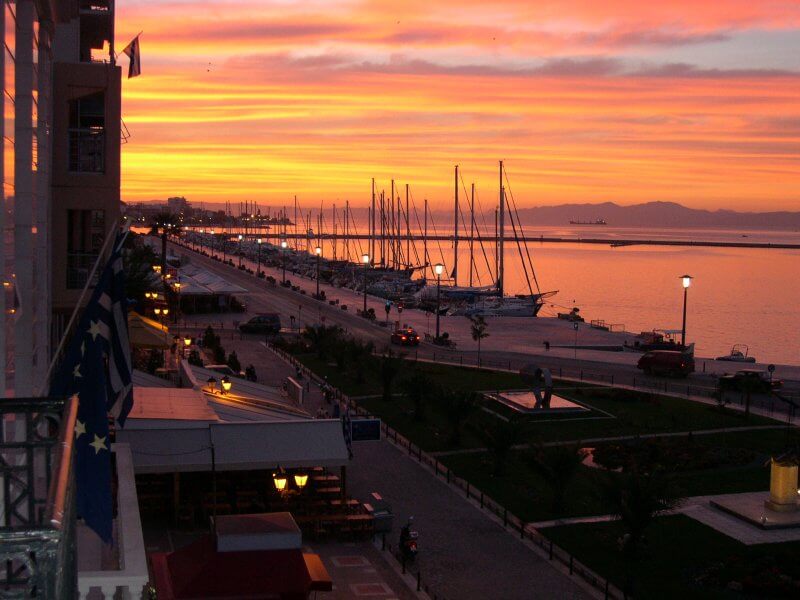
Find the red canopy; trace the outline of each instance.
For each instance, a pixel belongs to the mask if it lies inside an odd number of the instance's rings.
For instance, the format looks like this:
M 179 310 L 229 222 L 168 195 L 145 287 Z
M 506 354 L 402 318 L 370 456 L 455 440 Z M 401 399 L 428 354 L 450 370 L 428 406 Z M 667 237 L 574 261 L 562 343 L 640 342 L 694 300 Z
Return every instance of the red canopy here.
M 159 600 L 196 600 L 207 598 L 230 600 L 239 599 L 257 600 L 278 599 L 285 600 L 306 599 L 311 591 L 332 591 L 332 581 L 319 557 L 314 554 L 304 554 L 300 549 L 255 551 L 217 552 L 211 535 L 205 535 L 197 541 L 171 553 L 154 553 L 150 557 L 155 586 Z

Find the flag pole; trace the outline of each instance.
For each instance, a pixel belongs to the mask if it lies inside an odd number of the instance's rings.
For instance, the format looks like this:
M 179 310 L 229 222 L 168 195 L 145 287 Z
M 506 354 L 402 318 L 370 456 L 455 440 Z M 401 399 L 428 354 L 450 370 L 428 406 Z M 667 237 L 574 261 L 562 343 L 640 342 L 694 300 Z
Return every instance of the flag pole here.
M 73 326 L 90 285 L 99 266 L 104 259 L 109 243 L 112 239 L 116 239 L 116 235 L 112 235 L 117 228 L 119 219 L 116 219 L 109 231 L 103 246 L 82 290 L 78 300 L 74 308 L 69 321 L 63 333 L 56 351 L 53 355 L 45 377 L 39 391 L 39 396 L 43 395 L 45 388 L 49 387 L 49 383 L 51 376 L 65 345 L 70 331 Z M 126 227 L 123 239 L 121 240 L 120 245 L 124 242 L 130 230 Z

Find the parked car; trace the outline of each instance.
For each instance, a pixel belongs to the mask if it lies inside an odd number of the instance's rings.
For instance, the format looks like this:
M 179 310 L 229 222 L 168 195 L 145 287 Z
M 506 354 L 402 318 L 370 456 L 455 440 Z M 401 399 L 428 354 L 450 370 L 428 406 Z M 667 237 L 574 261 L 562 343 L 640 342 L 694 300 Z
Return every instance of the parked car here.
M 414 329 L 410 327 L 406 327 L 404 328 L 396 329 L 391 335 L 391 343 L 402 345 L 419 345 L 420 337 Z
M 718 383 L 720 390 L 729 390 L 744 391 L 748 389 L 751 391 L 764 393 L 774 389 L 780 389 L 784 383 L 780 380 L 771 378 L 770 373 L 756 369 L 744 369 L 732 374 L 727 374 L 720 376 Z
M 638 361 L 637 367 L 648 374 L 663 375 L 674 377 L 686 377 L 691 373 L 695 371 L 695 362 L 693 356 L 678 351 L 658 350 L 653 350 L 645 353 Z
M 262 313 L 253 317 L 248 321 L 239 325 L 239 329 L 243 333 L 270 334 L 274 335 L 279 333 L 281 328 L 280 316 L 276 313 Z
M 203 368 L 213 371 L 225 376 L 234 377 L 245 377 L 245 372 L 243 371 L 235 372 L 231 367 L 226 364 L 212 364 L 208 365 L 204 365 Z

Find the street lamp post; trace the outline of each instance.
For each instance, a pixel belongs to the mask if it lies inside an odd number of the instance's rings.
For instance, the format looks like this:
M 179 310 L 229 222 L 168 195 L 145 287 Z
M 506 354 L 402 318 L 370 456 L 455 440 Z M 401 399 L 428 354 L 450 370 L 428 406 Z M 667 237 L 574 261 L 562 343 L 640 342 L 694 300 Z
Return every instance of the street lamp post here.
M 320 298 L 320 265 L 322 250 L 321 246 L 317 246 L 315 249 L 316 261 L 316 297 L 318 301 Z
M 243 266 L 242 265 L 242 247 L 243 235 L 239 233 L 238 238 L 239 243 L 238 254 L 238 259 L 239 267 Z
M 575 334 L 574 349 L 574 358 L 577 362 L 577 345 L 578 339 L 579 323 L 574 321 L 573 326 Z
M 688 288 L 690 287 L 693 277 L 687 274 L 686 274 L 681 277 L 684 290 L 683 307 L 682 325 L 681 334 L 681 346 L 685 349 L 686 344 L 686 325 L 687 303 Z
M 181 292 L 182 284 L 179 280 L 174 284 L 177 294 L 177 303 L 175 317 L 175 323 L 178 324 L 179 322 L 181 307 Z
M 286 280 L 286 256 L 288 244 L 285 239 L 280 242 L 281 251 L 282 255 L 282 283 L 285 284 Z
M 436 323 L 435 338 L 438 342 L 440 335 L 440 302 L 441 276 L 444 271 L 444 265 L 438 262 L 434 267 L 434 272 L 437 277 L 437 292 L 436 301 L 437 305 L 436 312 Z
M 363 306 L 363 310 L 365 317 L 367 313 L 367 285 L 368 269 L 370 261 L 370 256 L 367 254 L 363 254 L 362 259 L 364 266 L 364 287 Z
M 257 274 L 256 272 L 257 277 L 260 277 L 261 273 L 260 267 L 261 261 L 261 256 L 262 238 L 257 238 L 256 243 L 257 241 Z

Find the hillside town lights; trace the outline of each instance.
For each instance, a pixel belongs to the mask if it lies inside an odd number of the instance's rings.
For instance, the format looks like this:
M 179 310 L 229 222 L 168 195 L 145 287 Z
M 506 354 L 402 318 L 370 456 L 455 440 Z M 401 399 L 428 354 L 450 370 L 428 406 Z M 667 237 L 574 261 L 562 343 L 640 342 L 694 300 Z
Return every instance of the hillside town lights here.
M 370 256 L 367 254 L 363 254 L 362 259 L 364 266 L 364 287 L 363 310 L 365 317 L 367 313 L 367 277 L 368 269 L 370 261 Z
M 438 262 L 434 267 L 434 272 L 437 277 L 436 316 L 436 324 L 435 337 L 438 342 L 440 335 L 440 300 L 441 276 L 444 271 L 444 265 Z
M 683 309 L 683 314 L 681 334 L 681 344 L 685 350 L 686 340 L 686 324 L 687 302 L 688 288 L 690 287 L 693 277 L 687 274 L 681 277 L 684 290 Z

